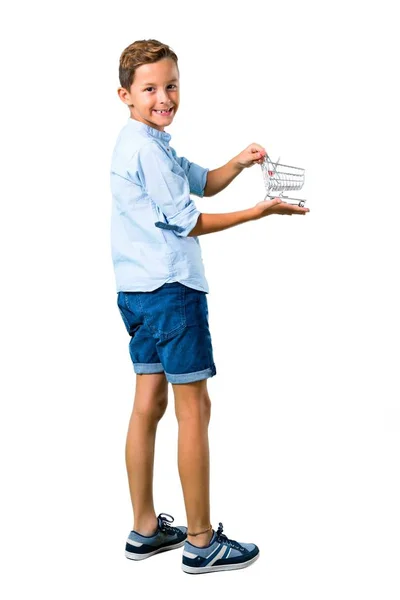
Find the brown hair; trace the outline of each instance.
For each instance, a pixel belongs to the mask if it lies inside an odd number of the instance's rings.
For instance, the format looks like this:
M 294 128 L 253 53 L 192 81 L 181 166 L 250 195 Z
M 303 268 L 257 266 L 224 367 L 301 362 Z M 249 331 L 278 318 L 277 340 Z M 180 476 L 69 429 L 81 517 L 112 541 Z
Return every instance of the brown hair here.
M 168 57 L 174 60 L 178 67 L 178 57 L 169 46 L 153 39 L 147 40 L 138 40 L 128 46 L 121 54 L 119 65 L 119 78 L 121 87 L 129 91 L 134 79 L 135 70 L 142 65 L 156 62 L 164 58 Z

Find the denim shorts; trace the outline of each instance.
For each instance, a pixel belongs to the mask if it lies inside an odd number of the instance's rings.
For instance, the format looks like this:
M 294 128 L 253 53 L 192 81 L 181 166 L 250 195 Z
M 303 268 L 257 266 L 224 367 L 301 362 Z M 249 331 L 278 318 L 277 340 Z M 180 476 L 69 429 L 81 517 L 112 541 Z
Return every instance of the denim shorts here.
M 175 384 L 193 382 L 214 376 L 216 372 L 213 356 L 212 343 L 208 320 L 208 307 L 206 293 L 186 286 L 178 282 L 164 284 L 152 292 L 118 292 L 117 304 L 126 328 L 130 336 L 129 349 L 135 373 L 139 374 L 164 373 L 169 383 Z

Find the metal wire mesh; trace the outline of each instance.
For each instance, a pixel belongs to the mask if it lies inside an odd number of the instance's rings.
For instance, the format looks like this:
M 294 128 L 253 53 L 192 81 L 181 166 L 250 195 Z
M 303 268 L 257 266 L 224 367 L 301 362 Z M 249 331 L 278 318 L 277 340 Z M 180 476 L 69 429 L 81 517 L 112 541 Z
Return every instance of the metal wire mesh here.
M 293 198 L 283 195 L 283 192 L 288 191 L 299 190 L 304 186 L 305 173 L 305 169 L 287 165 L 279 164 L 279 160 L 274 163 L 267 155 L 261 165 L 266 192 L 266 198 L 280 197 L 286 202 L 303 206 L 306 200 L 302 199 Z M 276 192 L 281 192 L 277 197 Z

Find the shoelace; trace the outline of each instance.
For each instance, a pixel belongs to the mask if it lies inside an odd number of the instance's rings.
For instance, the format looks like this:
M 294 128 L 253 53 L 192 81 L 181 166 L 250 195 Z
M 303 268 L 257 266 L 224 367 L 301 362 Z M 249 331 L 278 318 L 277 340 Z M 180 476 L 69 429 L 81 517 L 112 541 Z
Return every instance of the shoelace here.
M 174 522 L 174 518 L 170 515 L 165 513 L 160 513 L 157 518 L 158 520 L 158 524 L 160 531 L 162 531 L 166 533 L 178 533 L 181 531 L 180 530 L 171 526 L 172 525 L 169 524 Z M 167 519 L 169 516 L 171 520 Z
M 220 521 L 218 528 L 216 532 L 216 540 L 220 542 L 220 543 L 224 543 L 240 551 L 244 551 L 244 549 L 237 541 L 229 539 L 226 535 L 222 533 L 223 531 L 223 525 Z

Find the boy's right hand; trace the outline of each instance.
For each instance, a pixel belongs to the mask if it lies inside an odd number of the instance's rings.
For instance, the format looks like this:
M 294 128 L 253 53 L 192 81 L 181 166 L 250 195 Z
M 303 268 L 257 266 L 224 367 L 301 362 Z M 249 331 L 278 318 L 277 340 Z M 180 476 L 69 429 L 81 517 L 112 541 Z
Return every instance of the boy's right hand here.
M 273 198 L 275 199 L 270 199 L 257 203 L 254 208 L 255 220 L 274 214 L 288 215 L 292 216 L 293 214 L 304 215 L 309 212 L 309 208 L 302 207 L 285 202 L 279 198 Z

